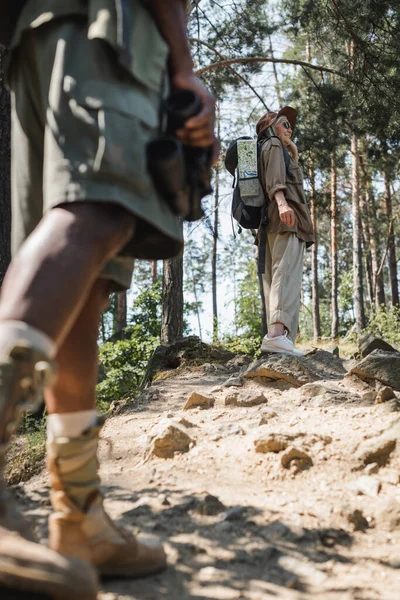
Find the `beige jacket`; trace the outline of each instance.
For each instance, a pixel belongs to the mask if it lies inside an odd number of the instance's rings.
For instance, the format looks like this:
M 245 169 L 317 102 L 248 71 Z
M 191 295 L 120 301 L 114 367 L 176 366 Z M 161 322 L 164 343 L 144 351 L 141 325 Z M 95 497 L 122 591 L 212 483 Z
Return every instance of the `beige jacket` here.
M 261 176 L 263 185 L 270 199 L 268 210 L 269 223 L 267 227 L 267 232 L 276 233 L 292 232 L 309 247 L 315 241 L 313 228 L 309 211 L 306 201 L 303 184 L 303 176 L 300 166 L 291 157 L 289 169 L 292 178 L 287 174 L 282 145 L 278 138 L 270 138 L 263 144 L 261 152 Z M 273 195 L 279 190 L 283 192 L 290 207 L 295 211 L 295 227 L 289 227 L 280 220 L 278 207 Z

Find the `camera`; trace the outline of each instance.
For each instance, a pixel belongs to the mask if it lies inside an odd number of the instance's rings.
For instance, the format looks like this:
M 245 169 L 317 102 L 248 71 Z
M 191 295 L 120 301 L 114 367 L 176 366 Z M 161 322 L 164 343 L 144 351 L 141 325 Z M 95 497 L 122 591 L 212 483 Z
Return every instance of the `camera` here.
M 211 148 L 206 148 L 184 145 L 176 137 L 175 132 L 183 127 L 186 121 L 200 112 L 202 105 L 200 97 L 194 92 L 190 90 L 177 90 L 172 92 L 162 105 L 167 118 L 167 126 L 165 135 L 160 136 L 150 142 L 147 147 L 147 162 L 148 170 L 155 186 L 160 194 L 168 203 L 174 213 L 187 221 L 195 221 L 200 219 L 204 214 L 201 204 L 202 198 L 212 192 L 211 181 Z

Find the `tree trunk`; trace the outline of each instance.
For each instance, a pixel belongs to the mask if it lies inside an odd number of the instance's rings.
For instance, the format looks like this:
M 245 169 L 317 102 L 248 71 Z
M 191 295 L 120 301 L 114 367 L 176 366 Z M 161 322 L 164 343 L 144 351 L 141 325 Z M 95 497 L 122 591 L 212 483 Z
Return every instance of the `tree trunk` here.
M 360 219 L 362 239 L 363 254 L 365 255 L 366 276 L 368 293 L 371 307 L 374 305 L 374 277 L 372 255 L 372 245 L 370 233 L 370 216 L 368 206 L 368 185 L 366 175 L 366 168 L 363 154 L 359 150 L 359 159 L 362 176 L 360 179 Z
M 314 341 L 318 341 L 321 337 L 321 325 L 319 301 L 318 265 L 318 236 L 317 229 L 316 206 L 315 181 L 314 164 L 312 160 L 309 168 L 310 188 L 310 208 L 311 216 L 315 237 L 315 242 L 312 246 L 312 254 L 311 258 L 312 268 L 312 296 L 313 318 L 313 333 Z
M 359 158 L 358 139 L 356 135 L 352 133 L 351 142 L 352 164 L 352 213 L 353 235 L 353 277 L 354 299 L 354 305 L 356 324 L 356 330 L 359 335 L 365 326 L 365 320 L 363 296 L 362 263 L 361 238 L 360 215 L 360 188 L 359 165 Z
M 11 229 L 10 179 L 10 106 L 9 95 L 4 86 L 4 74 L 5 52 L 4 48 L 0 45 L 0 287 L 11 259 L 10 245 Z
M 366 153 L 367 143 L 364 141 L 364 150 L 360 164 L 363 171 L 363 176 L 365 180 L 366 196 L 366 209 L 368 216 L 368 222 L 371 258 L 373 289 L 373 295 L 375 306 L 385 305 L 385 297 L 384 284 L 383 269 L 380 269 L 381 259 L 381 250 L 382 246 L 381 242 L 377 215 L 377 211 L 372 180 L 366 160 Z
M 213 342 L 218 342 L 218 317 L 217 294 L 217 254 L 219 217 L 218 202 L 219 204 L 219 169 L 217 165 L 216 169 L 215 182 L 215 188 L 214 219 L 213 237 L 212 254 L 212 297 L 213 319 Z
M 392 301 L 392 306 L 399 306 L 399 294 L 397 272 L 397 267 L 395 243 L 394 226 L 392 208 L 392 202 L 390 186 L 390 182 L 387 170 L 384 171 L 385 190 L 385 202 L 386 214 L 389 228 L 388 247 L 389 271 L 390 285 Z
M 161 344 L 170 344 L 183 335 L 183 256 L 164 261 L 163 268 L 162 322 L 161 335 Z
M 127 325 L 127 300 L 126 291 L 116 293 L 115 313 L 114 324 L 114 332 L 116 333 L 121 331 L 125 329 Z
M 152 263 L 152 280 L 153 286 L 156 282 L 158 277 L 158 271 L 157 266 L 158 268 L 158 262 L 157 260 L 153 260 Z
M 261 329 L 262 327 L 261 334 L 263 338 L 267 334 L 268 328 L 267 316 L 265 296 L 264 292 L 263 279 L 262 274 L 258 274 L 259 289 L 260 291 L 261 304 L 260 308 L 261 312 Z M 258 255 L 260 250 L 258 246 L 257 251 L 256 261 L 257 269 L 258 271 L 258 266 L 259 260 Z
M 331 326 L 331 336 L 334 340 L 338 339 L 339 333 L 339 321 L 338 298 L 338 254 L 337 231 L 337 217 L 338 213 L 337 204 L 337 179 L 336 156 L 335 151 L 333 151 L 331 157 L 331 315 L 332 319 Z
M 219 226 L 219 164 L 217 164 L 215 170 L 215 183 L 214 206 L 214 221 L 213 234 L 212 257 L 212 298 L 213 320 L 213 341 L 214 343 L 218 341 L 218 317 L 217 294 L 217 261 Z M 220 106 L 218 102 L 217 107 L 218 140 L 220 136 Z

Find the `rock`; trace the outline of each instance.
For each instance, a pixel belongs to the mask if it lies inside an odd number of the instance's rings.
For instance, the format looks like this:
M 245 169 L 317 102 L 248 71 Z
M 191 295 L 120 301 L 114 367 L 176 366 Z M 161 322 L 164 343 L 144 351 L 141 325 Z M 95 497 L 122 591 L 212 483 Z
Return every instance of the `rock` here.
M 263 392 L 260 392 L 252 390 L 254 391 L 239 392 L 231 393 L 225 397 L 225 406 L 230 406 L 247 407 L 254 406 L 262 404 L 266 404 L 268 401 Z
M 373 477 L 366 475 L 359 477 L 355 482 L 350 483 L 350 488 L 359 495 L 364 495 L 372 497 L 377 497 L 381 489 L 381 485 L 380 481 Z
M 393 439 L 384 434 L 376 438 L 362 442 L 359 446 L 355 454 L 355 470 L 364 468 L 367 464 L 375 463 L 383 467 L 388 461 L 392 453 L 396 447 L 396 439 Z
M 215 402 L 215 398 L 211 396 L 203 394 L 196 392 L 192 392 L 186 402 L 184 406 L 184 410 L 186 410 L 198 407 L 205 409 L 211 408 Z
M 307 453 L 300 449 L 294 446 L 290 446 L 282 453 L 281 458 L 281 463 L 283 467 L 287 469 L 294 466 L 296 472 L 300 471 L 312 466 L 313 462 L 311 458 Z
M 400 526 L 400 501 L 393 497 L 388 499 L 384 505 L 376 515 L 376 521 L 378 526 L 387 531 L 393 531 L 397 530 Z
M 300 399 L 308 400 L 311 398 L 321 398 L 321 404 L 342 404 L 352 402 L 356 402 L 360 400 L 360 396 L 358 394 L 354 394 L 336 385 L 331 381 L 318 381 L 320 382 L 307 383 L 300 388 L 297 393 Z
M 400 352 L 393 351 L 391 352 L 385 352 L 381 350 L 374 350 L 364 359 L 351 369 L 351 372 L 364 380 L 375 380 L 379 381 L 386 386 L 392 387 L 395 390 L 400 391 Z
M 375 350 L 381 350 L 389 352 L 396 352 L 395 348 L 383 340 L 374 336 L 373 334 L 369 333 L 360 336 L 358 344 L 360 354 L 364 358 L 368 355 Z
M 369 528 L 369 522 L 365 517 L 362 511 L 358 509 L 345 509 L 344 514 L 349 523 L 353 525 L 354 531 L 364 531 Z
M 239 376 L 232 376 L 221 385 L 224 387 L 239 387 L 243 386 L 243 377 Z
M 178 419 L 178 423 L 183 426 L 190 429 L 190 428 L 194 428 L 198 426 L 197 425 L 182 417 Z
M 273 380 L 284 380 L 297 387 L 299 387 L 305 384 L 323 379 L 339 379 L 346 373 L 341 360 L 333 357 L 331 353 L 319 350 L 312 355 L 305 357 L 298 357 L 287 354 L 271 354 L 251 364 L 244 374 L 244 377 L 249 379 L 257 377 L 266 378 Z
M 339 347 L 336 345 L 332 346 L 330 346 L 325 348 L 325 350 L 332 353 L 332 355 L 338 358 L 339 358 Z
M 271 433 L 273 434 L 268 434 L 259 438 L 254 441 L 255 449 L 257 453 L 278 453 L 286 449 L 297 436 L 286 435 L 282 434 L 275 434 Z
M 395 398 L 396 397 L 394 393 L 392 388 L 389 386 L 384 386 L 379 389 L 375 399 L 375 404 L 380 404 L 388 401 Z
M 236 355 L 235 357 L 230 360 L 226 363 L 226 367 L 230 370 L 234 370 L 235 371 L 240 370 L 243 366 L 247 366 L 248 364 L 252 362 L 252 358 L 250 356 L 246 355 Z
M 200 514 L 209 516 L 216 515 L 226 510 L 226 507 L 224 505 L 217 497 L 210 494 L 205 494 L 203 498 L 197 499 L 194 511 Z
M 276 412 L 272 410 L 267 410 L 269 411 L 263 411 L 262 415 L 259 422 L 259 426 L 266 424 L 272 419 L 278 416 Z
M 201 367 L 201 372 L 205 374 L 213 374 L 217 373 L 223 369 L 224 367 L 220 365 L 211 363 L 204 363 Z
M 153 455 L 162 458 L 172 458 L 176 452 L 181 453 L 189 451 L 191 444 L 195 445 L 196 442 L 188 435 L 184 429 L 176 424 L 169 424 L 152 440 L 150 452 Z
M 362 398 L 363 402 L 370 403 L 376 403 L 376 397 L 377 395 L 375 390 L 369 390 L 365 392 L 364 391 L 361 395 L 361 400 Z
M 240 520 L 245 517 L 246 511 L 246 507 L 240 506 L 236 506 L 226 510 L 225 514 L 224 521 L 236 521 Z
M 371 463 L 367 465 L 366 466 L 364 470 L 364 471 L 366 475 L 372 475 L 378 473 L 380 468 L 378 463 Z
M 297 433 L 293 435 L 267 432 L 267 433 L 259 435 L 254 441 L 255 450 L 259 453 L 278 453 L 285 450 L 292 445 L 292 442 L 297 439 L 301 441 L 301 445 L 307 449 L 314 446 L 320 449 L 331 443 L 333 439 L 329 436 L 323 436 L 316 434 Z

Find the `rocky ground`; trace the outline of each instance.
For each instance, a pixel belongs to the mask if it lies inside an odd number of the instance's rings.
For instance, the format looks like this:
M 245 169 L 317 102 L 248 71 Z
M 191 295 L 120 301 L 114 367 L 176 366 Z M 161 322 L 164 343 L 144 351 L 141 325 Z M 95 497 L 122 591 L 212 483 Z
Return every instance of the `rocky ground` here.
M 101 473 L 109 511 L 113 518 L 135 531 L 159 535 L 166 544 L 170 565 L 166 572 L 150 580 L 104 582 L 101 600 L 181 600 L 192 599 L 237 600 L 399 600 L 400 592 L 400 353 L 376 351 L 361 360 L 346 361 L 336 357 L 337 351 L 315 351 L 300 359 L 284 355 L 267 355 L 251 365 L 247 356 L 227 357 L 190 367 L 177 360 L 172 370 L 164 370 L 134 401 L 119 405 L 103 430 Z M 49 512 L 47 479 L 45 473 L 18 487 L 26 513 L 35 520 L 40 535 L 46 536 L 46 518 Z

